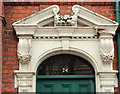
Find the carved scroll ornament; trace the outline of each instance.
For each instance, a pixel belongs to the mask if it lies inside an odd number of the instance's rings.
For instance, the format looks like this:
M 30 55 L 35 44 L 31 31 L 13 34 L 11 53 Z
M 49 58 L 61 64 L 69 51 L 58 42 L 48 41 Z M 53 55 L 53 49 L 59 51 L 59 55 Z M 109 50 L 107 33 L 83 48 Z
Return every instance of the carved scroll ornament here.
M 55 26 L 77 26 L 77 18 L 78 14 L 77 16 L 78 11 L 77 10 L 74 14 L 73 12 L 73 15 L 58 15 L 55 11 L 54 9 L 53 11 L 55 16 L 54 19 Z

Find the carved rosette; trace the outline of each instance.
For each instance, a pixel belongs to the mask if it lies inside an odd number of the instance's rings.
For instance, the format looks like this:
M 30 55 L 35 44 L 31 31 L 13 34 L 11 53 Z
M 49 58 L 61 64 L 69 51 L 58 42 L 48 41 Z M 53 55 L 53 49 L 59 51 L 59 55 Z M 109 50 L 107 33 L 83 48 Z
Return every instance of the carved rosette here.
M 19 40 L 18 47 L 18 52 L 17 50 L 18 54 L 18 58 L 20 63 L 23 64 L 28 64 L 31 59 L 31 47 L 30 43 L 31 45 L 31 40 L 29 39 L 24 39 L 20 38 Z

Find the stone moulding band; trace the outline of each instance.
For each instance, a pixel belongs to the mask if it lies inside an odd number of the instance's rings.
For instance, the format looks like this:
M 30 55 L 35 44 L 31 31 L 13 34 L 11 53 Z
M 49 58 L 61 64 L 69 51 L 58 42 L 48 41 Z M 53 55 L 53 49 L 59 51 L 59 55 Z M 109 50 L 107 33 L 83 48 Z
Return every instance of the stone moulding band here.
M 98 37 L 96 36 L 77 36 L 71 37 L 73 36 L 67 37 L 63 37 L 51 36 L 44 36 L 38 37 L 40 36 L 34 36 L 33 39 L 50 39 L 48 40 L 54 39 L 58 39 L 67 38 L 72 40 L 73 39 L 79 40 L 90 39 L 88 40 L 93 39 L 98 39 Z

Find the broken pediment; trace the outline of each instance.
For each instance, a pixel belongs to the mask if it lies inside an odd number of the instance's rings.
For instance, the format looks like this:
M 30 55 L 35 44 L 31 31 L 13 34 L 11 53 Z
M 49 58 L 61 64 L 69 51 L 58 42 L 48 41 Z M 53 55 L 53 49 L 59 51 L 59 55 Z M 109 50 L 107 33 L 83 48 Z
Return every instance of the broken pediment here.
M 72 8 L 72 12 L 71 15 L 59 15 L 59 6 L 55 5 L 51 6 L 36 13 L 21 20 L 14 23 L 13 25 L 19 25 L 23 24 L 27 25 L 31 24 L 38 25 L 40 27 L 47 27 L 62 26 L 68 26 L 83 27 L 90 27 L 96 25 L 104 25 L 109 24 L 109 25 L 113 24 L 117 24 L 116 22 L 109 19 L 100 15 L 89 10 L 83 7 L 78 5 L 74 5 Z
M 36 29 L 47 27 L 48 29 L 49 27 L 56 28 L 61 28 L 65 27 L 70 29 L 71 28 L 91 28 L 95 29 L 96 33 L 99 32 L 108 32 L 114 35 L 115 33 L 114 31 L 117 29 L 118 23 L 107 18 L 91 11 L 92 10 L 89 10 L 83 7 L 78 5 L 74 5 L 72 8 L 72 12 L 71 15 L 59 15 L 59 10 L 60 12 L 59 6 L 55 5 L 53 5 L 49 7 L 27 17 L 14 23 L 13 24 L 13 25 L 17 32 L 17 34 L 19 34 L 23 35 L 24 34 L 33 35 L 35 31 L 37 31 Z M 27 29 L 29 31 L 27 32 L 23 30 L 23 27 Z M 19 32 L 23 31 L 25 32 L 23 34 Z

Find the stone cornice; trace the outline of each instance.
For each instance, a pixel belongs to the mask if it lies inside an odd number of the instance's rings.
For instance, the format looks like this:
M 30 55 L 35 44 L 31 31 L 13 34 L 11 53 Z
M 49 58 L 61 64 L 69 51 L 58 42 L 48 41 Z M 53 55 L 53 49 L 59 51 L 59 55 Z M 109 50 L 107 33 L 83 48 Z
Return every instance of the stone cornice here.
M 74 29 L 85 29 L 84 31 L 89 28 L 92 28 L 96 30 L 96 34 L 95 35 L 98 33 L 102 33 L 115 35 L 115 32 L 118 26 L 118 23 L 107 18 L 102 16 L 87 9 L 83 7 L 78 5 L 74 5 L 72 8 L 73 13 L 74 15 L 69 17 L 67 16 L 64 17 L 65 23 L 62 22 L 64 22 L 63 19 L 59 18 L 60 16 L 58 15 L 59 9 L 60 8 L 56 5 L 53 5 L 39 12 L 32 15 L 21 20 L 14 23 L 13 24 L 14 27 L 16 31 L 17 36 L 18 35 L 30 35 L 34 36 L 35 32 L 35 31 L 39 31 L 39 29 L 47 29 L 45 30 L 49 31 L 49 29 L 56 29 L 59 33 L 63 31 L 64 33 L 68 30 L 69 31 L 74 32 Z M 53 27 L 48 27 L 50 26 L 44 27 L 41 25 L 39 26 L 40 23 L 48 24 L 49 21 L 53 21 L 52 20 L 54 21 Z M 76 22 L 78 21 L 82 21 L 83 26 L 79 26 Z M 73 17 L 73 19 L 68 19 L 71 17 Z M 68 22 L 65 20 L 69 20 Z M 64 25 L 68 25 L 69 26 L 66 26 Z M 71 32 L 70 36 L 72 34 Z M 64 34 L 63 36 L 65 36 Z M 78 18 L 79 17 L 81 18 Z M 88 32 L 89 34 L 89 31 Z

